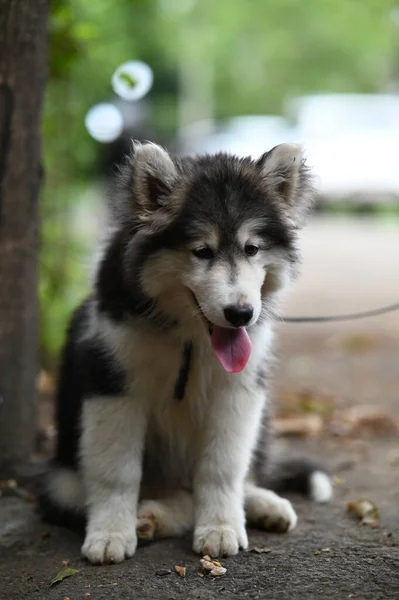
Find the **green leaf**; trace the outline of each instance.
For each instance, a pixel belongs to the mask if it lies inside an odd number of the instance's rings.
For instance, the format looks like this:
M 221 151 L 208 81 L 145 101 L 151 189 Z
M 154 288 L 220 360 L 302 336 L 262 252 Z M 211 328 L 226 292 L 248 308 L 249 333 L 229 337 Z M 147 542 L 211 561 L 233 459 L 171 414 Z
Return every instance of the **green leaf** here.
M 123 81 L 131 88 L 133 88 L 137 83 L 137 82 L 131 74 L 126 72 L 122 72 L 121 74 L 120 72 L 119 78 Z
M 68 568 L 61 570 L 52 580 L 49 587 L 51 587 L 57 583 L 60 582 L 66 578 L 67 578 L 78 573 L 80 571 L 79 570 L 72 568 Z

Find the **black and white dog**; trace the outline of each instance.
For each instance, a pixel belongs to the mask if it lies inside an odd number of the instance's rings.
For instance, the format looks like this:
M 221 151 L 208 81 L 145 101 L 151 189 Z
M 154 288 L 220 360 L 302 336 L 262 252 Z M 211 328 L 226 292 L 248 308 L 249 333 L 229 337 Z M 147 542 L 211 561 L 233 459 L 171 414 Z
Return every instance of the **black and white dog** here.
M 119 562 L 135 553 L 138 537 L 178 536 L 193 528 L 194 551 L 212 556 L 233 555 L 247 546 L 246 522 L 268 530 L 287 531 L 295 527 L 297 518 L 291 503 L 270 490 L 296 489 L 309 494 L 314 501 L 328 501 L 333 493 L 330 478 L 320 467 L 294 459 L 279 463 L 270 456 L 266 381 L 270 367 L 273 322 L 282 292 L 294 274 L 297 260 L 296 233 L 314 199 L 311 177 L 298 146 L 281 144 L 255 161 L 222 154 L 174 160 L 159 145 L 136 143 L 117 177 L 116 188 L 110 200 L 109 231 L 97 265 L 92 295 L 74 314 L 64 350 L 58 392 L 58 441 L 56 455 L 42 498 L 42 512 L 48 520 L 72 524 L 80 518 L 87 526 L 82 552 L 91 563 Z

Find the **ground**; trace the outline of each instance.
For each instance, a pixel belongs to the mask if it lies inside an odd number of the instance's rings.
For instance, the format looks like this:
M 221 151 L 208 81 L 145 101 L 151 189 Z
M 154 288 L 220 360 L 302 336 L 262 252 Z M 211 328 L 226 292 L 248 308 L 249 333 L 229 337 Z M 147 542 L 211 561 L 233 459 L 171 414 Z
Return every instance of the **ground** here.
M 281 535 L 250 531 L 250 546 L 269 546 L 270 553 L 241 552 L 237 557 L 221 560 L 227 571 L 225 577 L 202 576 L 198 557 L 192 554 L 189 537 L 182 540 L 167 540 L 140 548 L 134 558 L 120 565 L 103 567 L 91 567 L 80 558 L 81 539 L 75 534 L 40 524 L 32 502 L 3 491 L 0 501 L 0 600 L 44 599 L 97 600 L 112 598 L 165 599 L 259 598 L 297 600 L 352 598 L 376 600 L 399 597 L 399 428 L 399 314 L 393 314 L 371 320 L 329 325 L 280 325 L 278 333 L 280 362 L 275 374 L 274 395 L 278 404 L 277 425 L 282 435 L 279 442 L 286 452 L 316 454 L 327 461 L 334 476 L 335 496 L 331 505 L 318 506 L 298 497 L 291 497 L 299 516 L 298 526 L 293 532 Z M 399 226 L 370 222 L 317 221 L 313 222 L 304 237 L 304 258 L 303 273 L 285 307 L 285 314 L 315 314 L 367 309 L 399 300 L 399 282 L 397 262 L 399 255 Z M 347 512 L 347 502 L 363 497 L 373 500 L 380 512 L 379 527 L 363 526 L 357 517 Z M 80 572 L 49 588 L 50 580 L 63 568 L 63 561 Z M 175 572 L 175 565 L 186 565 L 185 580 Z

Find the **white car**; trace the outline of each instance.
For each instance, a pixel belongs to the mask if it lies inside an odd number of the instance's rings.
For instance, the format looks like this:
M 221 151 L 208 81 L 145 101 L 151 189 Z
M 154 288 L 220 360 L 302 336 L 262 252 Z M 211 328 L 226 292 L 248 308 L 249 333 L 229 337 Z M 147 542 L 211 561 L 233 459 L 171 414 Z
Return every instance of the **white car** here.
M 377 202 L 381 200 L 399 200 L 399 96 L 372 94 L 321 94 L 294 99 L 290 106 L 290 113 L 295 116 L 299 140 L 304 145 L 309 163 L 318 177 L 320 195 L 329 199 L 346 199 L 364 202 Z
M 182 153 L 212 153 L 221 151 L 228 152 L 241 156 L 251 156 L 256 159 L 274 146 L 280 143 L 293 141 L 294 130 L 283 117 L 272 115 L 248 115 L 234 117 L 225 122 L 214 125 L 208 121 L 195 123 L 183 131 L 180 137 L 180 148 Z

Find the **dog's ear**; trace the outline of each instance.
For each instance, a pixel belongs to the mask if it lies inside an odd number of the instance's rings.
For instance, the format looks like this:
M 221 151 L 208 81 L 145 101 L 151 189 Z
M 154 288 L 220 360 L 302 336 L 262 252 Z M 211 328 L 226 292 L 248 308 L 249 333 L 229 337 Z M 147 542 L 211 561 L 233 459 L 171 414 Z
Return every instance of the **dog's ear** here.
M 133 146 L 133 150 L 131 159 L 133 168 L 133 192 L 136 197 L 136 201 L 146 213 L 152 213 L 165 205 L 172 189 L 173 181 L 176 175 L 176 168 L 171 158 L 165 150 L 156 144 L 150 143 L 145 144 L 135 143 Z
M 305 163 L 301 147 L 294 144 L 280 144 L 261 156 L 256 164 L 260 169 L 271 198 L 275 201 L 294 227 L 299 228 L 304 224 L 306 216 L 313 204 L 315 196 L 315 192 L 312 175 Z
M 128 222 L 151 223 L 162 219 L 158 213 L 167 213 L 171 211 L 171 201 L 170 197 L 177 171 L 174 162 L 164 149 L 153 143 L 147 143 L 133 142 L 131 153 L 126 159 L 125 164 L 121 167 L 116 181 L 117 185 L 117 194 L 111 201 L 111 211 L 116 221 L 124 223 Z

